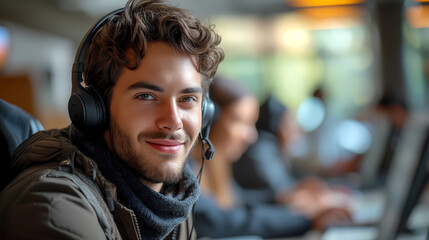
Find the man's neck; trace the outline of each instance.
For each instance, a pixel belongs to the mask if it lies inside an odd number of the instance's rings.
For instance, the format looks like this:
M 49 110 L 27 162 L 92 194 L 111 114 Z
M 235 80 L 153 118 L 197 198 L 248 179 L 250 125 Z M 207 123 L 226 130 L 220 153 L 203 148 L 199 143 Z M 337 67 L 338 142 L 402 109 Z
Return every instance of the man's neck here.
M 140 181 L 148 187 L 157 192 L 160 192 L 161 188 L 162 190 L 163 184 L 164 183 L 153 183 L 148 181 L 141 178 L 140 177 Z

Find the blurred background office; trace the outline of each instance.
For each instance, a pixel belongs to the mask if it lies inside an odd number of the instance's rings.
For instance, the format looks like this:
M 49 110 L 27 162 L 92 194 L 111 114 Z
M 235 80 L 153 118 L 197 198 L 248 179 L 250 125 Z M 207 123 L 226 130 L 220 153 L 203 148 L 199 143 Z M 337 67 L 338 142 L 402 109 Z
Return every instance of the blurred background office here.
M 288 158 L 288 163 L 297 177 L 312 175 L 323 177 L 347 179 L 349 185 L 355 187 L 369 187 L 379 184 L 395 151 L 402 127 L 408 116 L 427 114 L 429 106 L 429 0 L 423 0 L 188 0 L 170 0 L 217 26 L 216 31 L 222 36 L 222 46 L 226 53 L 226 60 L 220 65 L 219 72 L 222 76 L 240 81 L 252 91 L 261 104 L 272 94 L 288 109 L 290 134 L 285 153 Z M 84 34 L 96 20 L 108 12 L 124 5 L 126 0 L 1 0 L 0 5 L 0 98 L 19 106 L 39 119 L 46 129 L 64 127 L 70 123 L 67 111 L 67 103 L 71 88 L 71 70 L 76 50 Z

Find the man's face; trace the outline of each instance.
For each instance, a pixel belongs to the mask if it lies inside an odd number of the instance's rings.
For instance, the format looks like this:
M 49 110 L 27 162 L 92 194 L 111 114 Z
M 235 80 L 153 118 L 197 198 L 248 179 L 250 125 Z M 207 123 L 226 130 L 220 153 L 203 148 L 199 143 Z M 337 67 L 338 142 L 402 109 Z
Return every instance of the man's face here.
M 110 127 L 104 136 L 112 151 L 118 155 L 122 160 L 140 174 L 142 179 L 152 183 L 175 182 L 181 179 L 188 155 L 199 133 L 201 126 L 201 105 L 203 100 L 200 73 L 197 71 L 195 57 L 184 55 L 174 51 L 168 44 L 161 42 L 149 43 L 147 51 L 136 70 L 124 68 L 113 90 L 110 108 Z M 133 61 L 133 56 L 129 50 L 129 58 Z

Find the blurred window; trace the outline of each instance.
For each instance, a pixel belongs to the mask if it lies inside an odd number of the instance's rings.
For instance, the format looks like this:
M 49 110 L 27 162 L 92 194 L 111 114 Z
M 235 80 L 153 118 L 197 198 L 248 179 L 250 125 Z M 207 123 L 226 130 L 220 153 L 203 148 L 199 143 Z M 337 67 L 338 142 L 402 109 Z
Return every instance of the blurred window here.
M 409 105 L 414 110 L 423 110 L 429 108 L 428 92 L 429 70 L 429 1 L 406 0 L 405 2 L 403 28 L 403 43 L 404 67 L 406 86 L 406 94 Z
M 222 37 L 222 46 L 226 52 L 226 58 L 219 68 L 219 73 L 246 83 L 261 100 L 271 91 L 290 109 L 297 110 L 300 104 L 313 94 L 314 90 L 322 85 L 326 96 L 326 104 L 329 114 L 352 115 L 373 102 L 380 92 L 380 84 L 375 73 L 377 52 L 373 43 L 377 41 L 373 36 L 370 16 L 363 1 L 322 1 L 335 6 L 312 6 L 320 1 L 289 1 L 291 11 L 280 14 L 264 16 L 253 15 L 249 16 L 220 16 L 214 19 L 217 30 Z

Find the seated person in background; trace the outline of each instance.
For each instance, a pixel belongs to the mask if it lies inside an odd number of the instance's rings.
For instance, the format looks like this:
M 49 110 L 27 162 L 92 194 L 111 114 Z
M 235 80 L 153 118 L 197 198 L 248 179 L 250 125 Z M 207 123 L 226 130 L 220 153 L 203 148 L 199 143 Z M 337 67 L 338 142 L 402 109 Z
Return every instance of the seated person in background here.
M 408 112 L 406 104 L 399 100 L 384 94 L 375 105 L 370 106 L 356 117 L 358 121 L 363 123 L 370 131 L 372 139 L 371 147 L 366 155 L 362 157 L 359 163 L 358 168 L 360 180 L 360 186 L 364 188 L 367 187 L 372 187 L 384 184 L 393 158 L 396 153 L 398 143 L 401 136 L 403 127 L 408 116 Z M 331 170 L 339 172 L 344 169 L 341 168 Z
M 298 106 L 291 119 L 290 124 L 294 133 L 293 139 L 289 140 L 286 147 L 282 146 L 288 156 L 289 160 L 293 166 L 295 175 L 300 177 L 309 176 L 321 176 L 324 178 L 337 178 L 347 174 L 348 169 L 352 170 L 359 157 L 368 149 L 365 147 L 368 139 L 364 138 L 368 136 L 366 129 L 355 121 L 338 112 L 334 111 L 333 107 L 328 105 L 324 91 L 324 87 L 321 85 L 315 88 L 312 95 L 308 96 Z M 332 175 L 330 170 L 339 166 L 347 171 L 338 175 Z
M 258 132 L 258 139 L 245 151 L 240 160 L 233 163 L 233 175 L 238 184 L 245 189 L 262 190 L 268 191 L 268 194 L 272 196 L 273 201 L 279 204 L 286 204 L 290 207 L 296 208 L 309 214 L 314 214 L 318 209 L 336 206 L 343 206 L 347 208 L 349 198 L 346 194 L 347 189 L 344 187 L 337 187 L 340 189 L 334 189 L 330 187 L 321 179 L 314 177 L 308 177 L 301 179 L 297 179 L 293 173 L 289 162 L 284 151 L 291 136 L 291 128 L 287 125 L 290 121 L 287 109 L 280 101 L 273 96 L 269 96 L 265 102 L 260 106 L 259 117 L 256 123 L 256 128 Z
M 288 126 L 288 112 L 285 106 L 277 100 L 274 96 L 270 96 L 260 107 L 259 112 L 259 117 L 256 123 L 256 128 L 258 132 L 258 138 L 256 142 L 251 145 L 244 153 L 239 161 L 234 162 L 233 167 L 233 171 L 234 177 L 242 187 L 252 189 L 269 189 L 275 193 L 286 189 L 290 189 L 294 187 L 297 181 L 293 175 L 288 162 L 284 157 L 283 148 L 288 140 L 290 132 Z
M 283 237 L 302 234 L 313 228 L 320 230 L 325 229 L 329 224 L 342 222 L 350 219 L 348 211 L 341 209 L 319 209 L 310 214 L 289 209 L 286 205 L 274 204 L 269 194 L 254 192 L 250 193 L 242 190 L 235 182 L 232 175 L 232 163 L 240 158 L 243 153 L 257 138 L 255 123 L 258 117 L 258 102 L 254 95 L 236 82 L 221 78 L 216 78 L 210 89 L 210 95 L 216 106 L 216 116 L 210 132 L 210 137 L 215 149 L 215 154 L 213 159 L 204 163 L 200 187 L 201 195 L 195 206 L 195 227 L 200 237 L 211 237 L 215 238 L 237 236 L 255 235 L 265 238 Z M 197 144 L 192 154 L 192 163 L 195 173 L 201 166 L 201 147 Z

